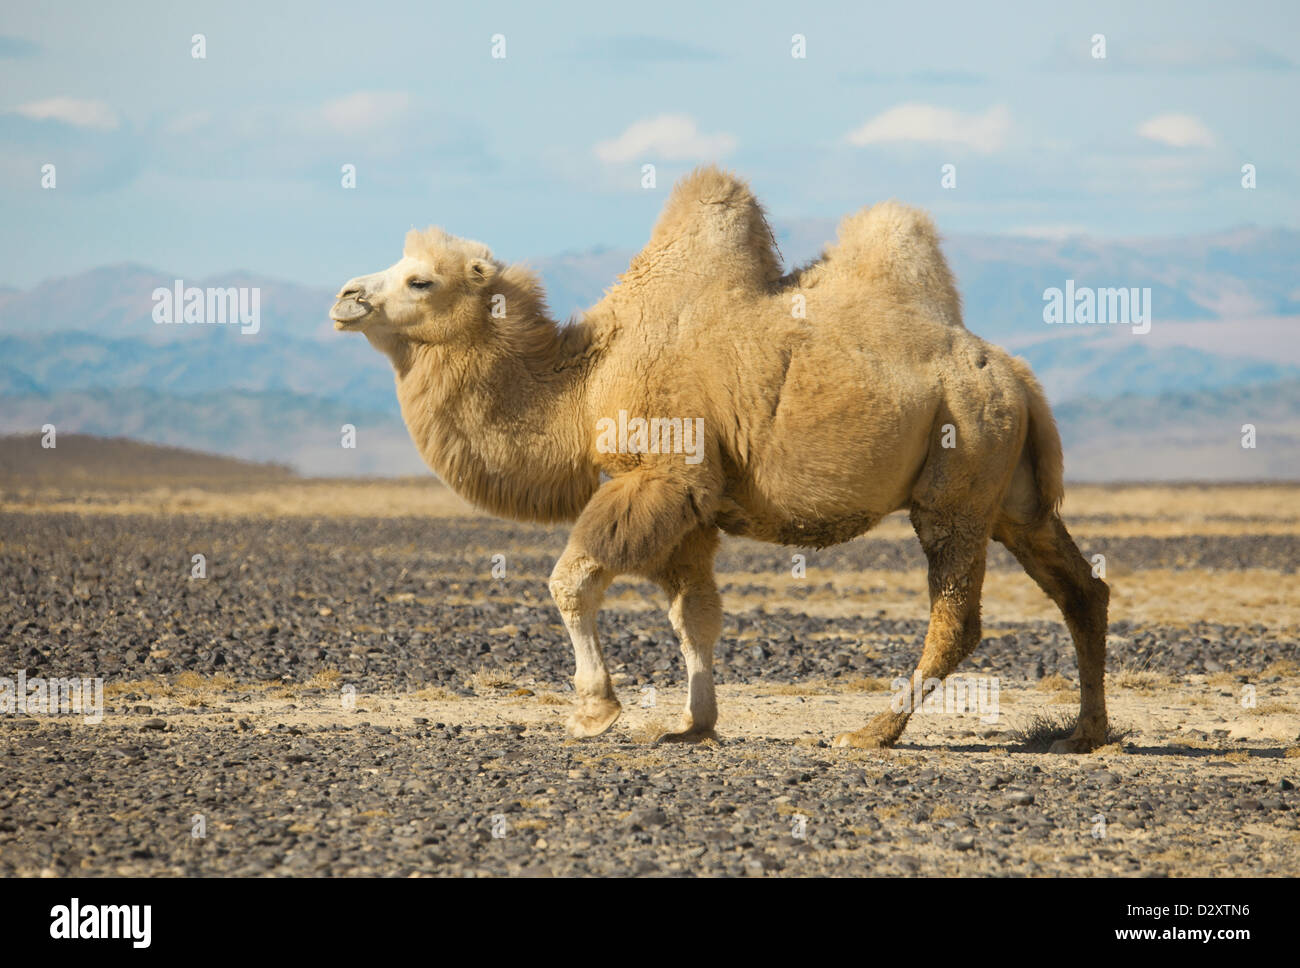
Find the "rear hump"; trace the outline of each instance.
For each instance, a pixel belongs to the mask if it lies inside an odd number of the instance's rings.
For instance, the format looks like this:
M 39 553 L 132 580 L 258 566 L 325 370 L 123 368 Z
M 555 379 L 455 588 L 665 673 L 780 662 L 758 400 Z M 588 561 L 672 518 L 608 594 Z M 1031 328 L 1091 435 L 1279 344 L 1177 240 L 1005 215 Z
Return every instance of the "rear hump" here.
M 877 204 L 847 217 L 839 224 L 837 241 L 827 249 L 821 261 L 813 267 L 823 278 L 851 281 L 866 286 L 888 289 L 897 301 L 917 305 L 935 320 L 958 327 L 963 326 L 960 295 L 940 245 L 940 239 L 932 221 L 925 212 L 891 200 Z

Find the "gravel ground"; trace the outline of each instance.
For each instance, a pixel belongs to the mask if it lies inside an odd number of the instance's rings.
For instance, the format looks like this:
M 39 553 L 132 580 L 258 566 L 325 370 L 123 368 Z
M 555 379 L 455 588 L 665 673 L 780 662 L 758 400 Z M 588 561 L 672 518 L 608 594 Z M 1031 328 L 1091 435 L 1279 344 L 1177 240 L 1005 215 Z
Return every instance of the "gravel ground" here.
M 564 531 L 481 520 L 262 519 L 3 513 L 0 526 L 0 675 L 104 676 L 111 693 L 102 725 L 64 718 L 0 718 L 6 777 L 0 792 L 0 874 L 512 874 L 1296 874 L 1300 872 L 1300 759 L 1284 755 L 1297 737 L 1235 741 L 1203 729 L 1201 745 L 1168 738 L 1080 759 L 1025 753 L 1005 731 L 950 735 L 945 742 L 911 730 L 897 751 L 828 750 L 821 735 L 778 736 L 751 729 L 719 745 L 657 747 L 616 732 L 590 742 L 565 741 L 560 707 L 529 723 L 475 723 L 475 672 L 503 669 L 530 694 L 566 690 L 573 659 L 544 585 Z M 804 615 L 795 587 L 770 611 L 729 612 L 719 659 L 719 682 L 755 696 L 783 685 L 887 677 L 911 671 L 926 620 Z M 1111 670 L 1158 667 L 1178 677 L 1222 673 L 1280 690 L 1283 676 L 1260 674 L 1279 658 L 1279 632 L 1257 623 L 1143 627 L 1112 625 Z M 1106 539 L 1106 555 L 1130 568 L 1295 570 L 1300 537 L 1284 535 Z M 680 659 L 663 611 L 616 610 L 601 619 L 606 652 L 630 703 L 634 686 L 681 687 Z M 1025 687 L 1056 673 L 1074 676 L 1073 647 L 1060 623 L 1002 623 L 961 671 L 994 675 Z M 764 595 L 746 576 L 788 571 L 790 550 L 732 540 L 719 558 L 725 598 Z M 914 542 L 868 539 L 809 556 L 809 567 L 916 569 L 922 562 Z M 227 684 L 191 700 L 137 683 L 175 680 L 182 672 Z M 458 715 L 439 717 L 439 698 L 381 717 L 366 712 L 422 688 L 456 706 Z M 378 700 L 341 713 L 333 691 L 339 680 Z M 207 579 L 188 578 L 194 553 L 207 556 Z M 506 555 L 507 578 L 490 577 L 494 554 Z M 1016 567 L 996 548 L 990 569 Z M 293 687 L 268 706 L 267 688 Z M 191 836 L 196 815 L 203 817 L 204 837 Z
M 566 745 L 558 728 L 549 729 L 340 726 L 243 731 L 237 726 L 102 727 L 92 730 L 18 723 L 6 728 L 7 802 L 0 796 L 0 872 L 7 874 L 330 874 L 381 875 L 606 874 L 1179 874 L 1296 874 L 1296 783 L 1235 762 L 1154 771 L 1146 756 L 1125 755 L 1073 763 L 1055 757 L 902 750 L 861 757 L 780 740 L 681 748 L 650 756 L 644 744 L 606 740 Z M 1105 837 L 1094 837 L 1098 815 L 1107 819 Z M 201 815 L 205 837 L 192 836 Z
M 0 615 L 0 668 L 27 668 L 30 674 L 101 674 L 107 677 L 226 672 L 244 679 L 301 681 L 324 669 L 337 669 L 365 688 L 416 688 L 432 684 L 463 691 L 463 680 L 482 666 L 522 664 L 540 682 L 561 687 L 572 675 L 572 654 L 545 585 L 565 532 L 490 521 L 312 521 L 6 514 L 0 520 L 6 544 L 0 563 L 4 610 Z M 729 611 L 718 653 L 718 682 L 896 675 L 912 671 L 927 624 L 923 609 L 912 620 L 873 616 L 817 617 L 796 611 L 799 599 L 819 590 L 809 585 L 783 591 L 787 607 L 754 612 Z M 1175 629 L 1113 622 L 1109 660 L 1113 668 L 1157 666 L 1189 672 L 1260 671 L 1285 654 L 1268 626 L 1197 623 Z M 1108 539 L 1108 552 L 1133 568 L 1278 567 L 1300 560 L 1300 536 L 1257 535 L 1234 538 Z M 963 667 L 1019 678 L 1074 673 L 1074 649 L 1062 622 L 1001 623 Z M 678 647 L 661 609 L 649 617 L 624 622 L 602 615 L 602 637 L 611 668 L 628 672 L 633 683 L 674 682 L 680 677 Z M 808 565 L 843 570 L 920 568 L 922 559 L 915 542 L 864 539 L 813 556 Z M 771 594 L 765 587 L 728 581 L 728 572 L 788 574 L 789 549 L 729 540 L 718 562 L 724 596 Z M 193 553 L 207 556 L 207 579 L 189 580 Z M 1019 569 L 996 545 L 989 569 Z M 494 554 L 506 555 L 507 578 L 490 577 Z M 664 602 L 654 585 L 632 585 L 659 606 Z

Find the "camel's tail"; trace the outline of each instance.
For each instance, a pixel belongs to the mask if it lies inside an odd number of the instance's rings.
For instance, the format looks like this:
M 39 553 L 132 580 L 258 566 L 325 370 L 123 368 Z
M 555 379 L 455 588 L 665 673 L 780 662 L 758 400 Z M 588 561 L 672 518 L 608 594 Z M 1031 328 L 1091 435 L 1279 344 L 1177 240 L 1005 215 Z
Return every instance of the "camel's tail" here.
M 956 326 L 962 326 L 961 303 L 952 274 L 940 246 L 939 236 L 930 218 L 925 212 L 888 200 L 847 217 L 839 225 L 837 242 L 828 248 L 822 261 L 823 271 L 832 277 L 850 276 L 857 284 L 889 288 L 900 303 L 918 305 L 936 320 Z
M 1029 427 L 1022 464 L 1027 461 L 1035 482 L 1037 512 L 1043 514 L 1057 512 L 1064 495 L 1064 477 L 1062 445 L 1056 424 L 1044 392 L 1027 362 L 1019 357 L 1010 357 L 1010 363 L 1025 392 L 1029 413 Z

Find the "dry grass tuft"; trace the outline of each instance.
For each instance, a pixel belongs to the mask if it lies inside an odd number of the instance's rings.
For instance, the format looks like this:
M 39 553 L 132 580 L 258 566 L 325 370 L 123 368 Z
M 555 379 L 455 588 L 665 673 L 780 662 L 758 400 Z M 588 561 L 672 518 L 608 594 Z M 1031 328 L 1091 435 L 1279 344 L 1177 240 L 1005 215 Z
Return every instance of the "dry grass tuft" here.
M 235 679 L 221 673 L 206 678 L 192 671 L 179 673 L 171 683 L 159 678 L 153 678 L 131 682 L 113 682 L 104 684 L 104 696 L 110 698 L 131 693 L 135 693 L 154 698 L 171 698 L 182 705 L 193 707 L 201 705 L 214 695 L 238 689 L 262 690 L 267 687 L 261 684 L 241 686 Z
M 318 688 L 324 690 L 332 690 L 337 688 L 341 682 L 343 677 L 340 671 L 331 667 L 318 671 L 306 684 L 310 688 Z
M 886 691 L 890 688 L 888 680 L 879 678 L 864 677 L 840 682 L 840 688 L 847 692 L 875 692 Z
M 1052 744 L 1058 740 L 1065 739 L 1071 736 L 1077 723 L 1077 714 L 1061 713 L 1035 715 L 1022 727 L 1011 731 L 1011 741 L 1021 747 L 1021 752 L 1041 753 L 1049 751 Z M 1110 723 L 1105 746 L 1121 746 L 1132 733 L 1132 729 Z
M 774 695 L 793 696 L 805 696 L 828 695 L 834 691 L 825 683 L 812 682 L 808 683 L 799 683 L 763 685 L 764 691 Z
M 776 811 L 779 816 L 791 816 L 802 815 L 810 818 L 815 816 L 815 811 L 805 807 L 787 803 L 776 804 Z
M 479 695 L 491 694 L 496 691 L 513 687 L 515 683 L 509 674 L 504 669 L 481 666 L 471 677 L 465 681 L 465 685 Z
M 1118 671 L 1108 676 L 1108 683 L 1122 688 L 1134 690 L 1141 695 L 1151 695 L 1156 689 L 1170 687 L 1172 680 L 1168 675 L 1149 669 L 1151 658 L 1149 658 L 1139 666 L 1127 664 Z
M 1065 677 L 1059 674 L 1051 674 L 1043 677 L 1036 685 L 1039 690 L 1052 692 L 1069 691 L 1075 688 L 1073 683 Z
M 661 720 L 650 720 L 630 730 L 629 734 L 633 742 L 647 744 L 654 743 L 658 738 L 672 729 Z
M 1288 658 L 1275 661 L 1263 670 L 1262 677 L 1266 678 L 1274 676 L 1289 677 L 1295 677 L 1300 676 L 1300 663 L 1294 660 Z
M 1294 705 L 1282 702 L 1273 701 L 1259 704 L 1248 712 L 1256 715 L 1292 714 L 1297 711 Z

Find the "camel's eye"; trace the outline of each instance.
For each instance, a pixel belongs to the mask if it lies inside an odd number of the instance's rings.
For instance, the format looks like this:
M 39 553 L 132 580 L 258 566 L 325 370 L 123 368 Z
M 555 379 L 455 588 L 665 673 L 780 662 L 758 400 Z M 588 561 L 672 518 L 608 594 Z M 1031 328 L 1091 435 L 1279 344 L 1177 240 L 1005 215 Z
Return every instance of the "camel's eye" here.
M 410 289 L 418 291 L 425 291 L 431 288 L 432 284 L 431 280 L 415 278 L 411 278 L 407 284 Z

